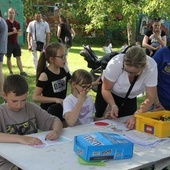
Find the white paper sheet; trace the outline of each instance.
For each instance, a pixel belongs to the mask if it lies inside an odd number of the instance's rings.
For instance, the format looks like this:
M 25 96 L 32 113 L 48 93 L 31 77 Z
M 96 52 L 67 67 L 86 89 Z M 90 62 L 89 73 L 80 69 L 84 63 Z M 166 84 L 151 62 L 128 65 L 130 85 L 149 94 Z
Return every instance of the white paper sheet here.
M 39 138 L 42 142 L 44 144 L 38 145 L 33 145 L 33 147 L 37 148 L 41 148 L 55 145 L 63 143 L 71 142 L 72 140 L 66 137 L 62 136 L 61 135 L 58 139 L 54 140 L 45 140 L 45 135 L 40 136 L 36 137 Z
M 170 138 L 159 138 L 153 135 L 146 133 L 135 130 L 130 130 L 132 131 L 124 131 L 124 137 L 135 144 L 139 145 L 144 146 L 154 147 L 159 144 L 169 142 L 170 140 Z

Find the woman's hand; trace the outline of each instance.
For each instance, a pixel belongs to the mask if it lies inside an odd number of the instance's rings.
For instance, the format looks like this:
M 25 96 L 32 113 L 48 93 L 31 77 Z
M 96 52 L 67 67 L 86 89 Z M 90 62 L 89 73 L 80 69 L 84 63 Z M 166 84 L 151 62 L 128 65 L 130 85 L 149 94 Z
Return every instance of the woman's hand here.
M 108 110 L 107 108 L 107 112 L 106 110 L 104 117 L 106 119 L 116 119 L 118 116 L 118 109 L 117 105 L 113 105 L 111 109 Z
M 134 115 L 133 115 L 129 117 L 125 123 L 126 127 L 129 129 L 134 129 L 135 127 L 136 119 Z
M 154 104 L 154 108 L 153 111 L 158 111 L 165 110 L 163 106 L 162 107 L 161 103 L 156 103 L 158 104 Z
M 160 45 L 156 47 L 154 47 L 154 50 L 157 50 L 163 47 Z
M 111 118 L 116 119 L 118 118 L 118 110 L 119 110 L 117 105 L 113 105 L 111 108 L 110 114 Z
M 105 111 L 104 119 L 112 119 L 111 112 L 112 111 L 107 111 L 106 113 Z

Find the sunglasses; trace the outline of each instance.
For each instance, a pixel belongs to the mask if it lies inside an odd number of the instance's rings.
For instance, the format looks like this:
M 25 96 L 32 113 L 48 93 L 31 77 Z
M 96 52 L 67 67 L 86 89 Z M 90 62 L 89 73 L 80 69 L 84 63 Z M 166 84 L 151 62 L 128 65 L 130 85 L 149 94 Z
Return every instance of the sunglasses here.
M 158 22 L 162 19 L 160 18 L 153 18 L 154 23 L 155 22 Z

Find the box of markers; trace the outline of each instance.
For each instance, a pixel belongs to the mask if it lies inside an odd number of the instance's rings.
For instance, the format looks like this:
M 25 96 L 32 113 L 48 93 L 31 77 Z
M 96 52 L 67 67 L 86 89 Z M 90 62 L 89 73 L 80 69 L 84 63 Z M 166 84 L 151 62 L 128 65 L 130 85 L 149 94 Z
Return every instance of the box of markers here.
M 85 134 L 77 136 L 74 137 L 74 149 L 75 153 L 88 162 L 93 161 L 109 160 L 111 159 L 116 160 L 123 159 L 127 159 L 132 158 L 133 154 L 133 143 L 129 141 L 122 136 L 117 134 L 101 132 L 92 132 L 94 133 Z

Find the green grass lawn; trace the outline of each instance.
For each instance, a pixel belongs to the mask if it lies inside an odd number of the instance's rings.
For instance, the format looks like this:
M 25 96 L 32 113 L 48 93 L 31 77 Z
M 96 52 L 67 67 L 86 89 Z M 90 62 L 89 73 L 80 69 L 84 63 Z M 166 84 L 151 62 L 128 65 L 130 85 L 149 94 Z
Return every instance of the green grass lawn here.
M 28 74 L 28 78 L 27 76 L 26 79 L 29 85 L 29 88 L 28 101 L 32 101 L 32 96 L 35 86 L 35 76 L 32 59 L 31 54 L 27 49 L 23 47 L 22 50 L 22 54 L 21 58 L 23 66 L 24 71 Z M 87 66 L 87 63 L 81 55 L 79 54 L 80 52 L 83 48 L 82 46 L 73 46 L 70 50 L 68 56 L 68 63 L 70 71 L 72 72 L 80 68 L 85 69 L 89 71 L 90 70 Z M 100 57 L 105 55 L 102 50 L 102 47 L 93 47 L 92 45 L 91 49 L 92 48 L 96 55 Z M 9 73 L 6 63 L 6 56 L 4 56 L 3 67 L 3 72 L 5 77 L 10 74 Z M 16 64 L 16 59 L 12 57 L 13 71 L 14 74 L 19 74 L 19 70 Z M 89 93 L 91 95 L 93 100 L 95 100 L 95 91 L 94 93 L 91 89 Z M 70 92 L 70 86 L 68 86 L 68 95 Z M 3 101 L 2 97 L 1 99 L 0 97 L 0 103 L 4 102 Z M 121 50 L 118 48 L 113 49 L 116 51 Z M 142 98 L 139 98 L 139 104 L 142 100 Z

